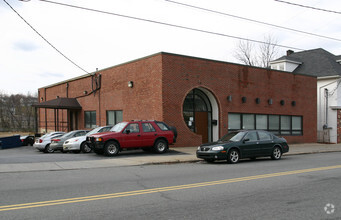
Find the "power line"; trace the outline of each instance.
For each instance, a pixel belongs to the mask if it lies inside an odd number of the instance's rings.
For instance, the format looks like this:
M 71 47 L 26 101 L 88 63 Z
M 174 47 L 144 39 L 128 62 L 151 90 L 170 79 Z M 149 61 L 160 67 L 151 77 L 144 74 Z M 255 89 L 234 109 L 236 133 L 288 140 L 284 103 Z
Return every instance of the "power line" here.
M 73 5 L 62 3 L 46 0 L 41 0 L 39 1 L 65 6 L 80 9 L 99 13 L 116 16 L 122 17 L 135 20 L 147 22 L 166 26 L 189 30 L 203 33 L 215 35 L 232 38 L 242 40 L 263 44 L 265 43 L 264 41 L 248 39 L 246 38 L 230 35 L 225 34 L 206 30 L 189 27 L 173 24 L 158 21 L 147 19 L 136 17 L 121 14 L 110 12 L 100 10 L 96 9 L 88 8 L 80 6 Z M 270 43 L 269 42 L 270 45 L 284 48 L 288 48 L 298 50 L 305 50 L 299 48 L 288 46 Z
M 285 1 L 279 0 L 273 0 L 275 1 L 283 3 L 297 6 L 311 9 L 322 11 L 332 13 L 341 14 L 341 12 L 338 11 L 334 11 L 326 9 L 318 8 L 310 6 L 299 4 Z
M 65 58 L 70 62 L 83 71 L 89 74 L 87 71 L 82 68 L 69 58 L 65 55 L 53 45 L 44 37 L 31 25 L 12 7 L 6 0 L 2 0 L 21 18 L 36 34 L 37 34 L 47 43 L 55 50 L 61 55 Z
M 235 18 L 245 20 L 251 22 L 258 23 L 260 24 L 274 27 L 291 31 L 301 33 L 318 37 L 324 38 L 341 42 L 341 39 L 334 38 L 317 34 L 312 33 L 295 29 L 287 27 L 277 25 L 261 21 L 259 21 L 252 19 L 239 16 L 226 13 L 213 10 L 196 6 L 188 4 L 178 2 L 170 0 L 165 0 L 165 1 L 176 4 L 188 7 L 193 8 L 218 14 Z M 278 0 L 274 0 L 276 1 Z

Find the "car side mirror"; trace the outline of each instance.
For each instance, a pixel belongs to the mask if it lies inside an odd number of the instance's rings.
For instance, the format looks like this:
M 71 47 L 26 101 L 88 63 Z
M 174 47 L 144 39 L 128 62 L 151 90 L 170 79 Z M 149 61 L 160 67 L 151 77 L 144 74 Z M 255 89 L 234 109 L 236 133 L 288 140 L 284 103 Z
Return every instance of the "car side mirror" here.
M 244 143 L 248 141 L 251 141 L 249 140 L 251 139 L 247 138 L 243 140 L 243 144 Z
M 127 134 L 131 133 L 130 132 L 130 130 L 128 129 L 124 132 Z

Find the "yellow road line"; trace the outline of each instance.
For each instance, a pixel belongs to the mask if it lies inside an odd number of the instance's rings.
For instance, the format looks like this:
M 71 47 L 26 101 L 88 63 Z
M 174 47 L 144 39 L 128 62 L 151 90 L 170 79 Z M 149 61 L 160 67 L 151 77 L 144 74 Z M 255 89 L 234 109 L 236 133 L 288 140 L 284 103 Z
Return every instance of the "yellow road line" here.
M 261 179 L 298 174 L 305 173 L 321 171 L 325 170 L 340 169 L 341 165 L 334 165 L 336 166 L 331 166 L 314 168 L 297 170 L 266 174 L 258 175 L 236 178 L 205 182 L 173 186 L 156 188 L 141 190 L 123 192 L 90 196 L 83 197 L 79 197 L 64 199 L 36 202 L 10 205 L 0 206 L 0 211 L 4 211 L 15 210 L 56 205 L 65 204 L 76 203 L 90 201 L 109 199 L 123 197 L 154 193 L 161 192 L 178 190 L 194 188 L 225 184 L 246 181 Z

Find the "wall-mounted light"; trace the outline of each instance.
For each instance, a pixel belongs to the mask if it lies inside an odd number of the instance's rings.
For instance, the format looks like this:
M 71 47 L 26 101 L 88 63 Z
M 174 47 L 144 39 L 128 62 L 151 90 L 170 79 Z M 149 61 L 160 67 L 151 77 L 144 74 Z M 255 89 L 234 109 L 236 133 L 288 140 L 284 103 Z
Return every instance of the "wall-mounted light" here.
M 131 88 L 133 87 L 133 81 L 128 81 L 128 87 Z
M 260 102 L 260 98 L 256 98 L 255 101 L 258 105 Z
M 292 101 L 291 104 L 292 106 L 296 106 L 296 101 Z
M 59 97 L 60 96 L 56 96 L 57 100 Z
M 244 96 L 242 98 L 242 103 L 246 103 L 247 98 Z
M 227 99 L 230 103 L 232 100 L 232 95 L 228 95 L 230 96 L 227 96 Z
M 284 105 L 285 103 L 284 99 L 283 101 L 282 99 L 280 102 L 281 105 Z
M 42 102 L 44 100 L 42 96 L 40 99 Z
M 88 94 L 88 92 L 86 90 L 82 93 L 84 93 L 84 95 Z
M 271 99 L 272 98 L 268 99 L 268 104 L 271 105 L 273 104 L 273 100 Z

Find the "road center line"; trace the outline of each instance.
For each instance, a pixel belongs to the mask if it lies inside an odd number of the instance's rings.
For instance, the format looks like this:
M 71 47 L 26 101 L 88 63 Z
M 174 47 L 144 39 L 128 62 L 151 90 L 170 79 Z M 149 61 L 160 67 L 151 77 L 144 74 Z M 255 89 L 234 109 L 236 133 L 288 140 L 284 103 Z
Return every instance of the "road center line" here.
M 132 196 L 162 192 L 178 190 L 194 188 L 225 184 L 239 182 L 261 179 L 298 174 L 313 172 L 328 170 L 336 169 L 340 169 L 341 165 L 334 165 L 336 166 L 331 166 L 314 168 L 297 170 L 281 172 L 266 174 L 243 177 L 213 181 L 197 183 L 181 185 L 165 187 L 155 188 L 140 190 L 123 192 L 82 197 L 78 197 L 65 199 L 53 200 L 37 202 L 10 205 L 0 206 L 0 211 L 6 211 L 23 209 L 39 207 L 51 206 L 65 204 L 84 202 L 116 198 Z

